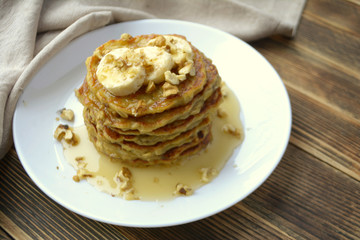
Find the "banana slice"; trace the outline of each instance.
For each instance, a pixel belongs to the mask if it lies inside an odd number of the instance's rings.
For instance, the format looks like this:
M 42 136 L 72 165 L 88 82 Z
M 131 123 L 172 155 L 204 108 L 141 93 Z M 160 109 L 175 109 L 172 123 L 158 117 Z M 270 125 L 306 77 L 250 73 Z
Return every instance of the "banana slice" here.
M 189 43 L 185 40 L 175 36 L 165 35 L 160 39 L 156 38 L 148 42 L 147 46 L 138 48 L 130 48 L 124 47 L 115 49 L 106 54 L 100 61 L 96 74 L 99 82 L 110 92 L 116 96 L 125 96 L 133 93 L 140 89 L 142 85 L 153 83 L 157 84 L 163 82 L 164 80 L 173 84 L 177 84 L 186 79 L 186 74 L 194 75 L 193 58 L 193 52 Z M 176 64 L 179 75 L 170 72 Z
M 170 47 L 170 54 L 172 55 L 173 59 L 176 64 L 183 64 L 183 63 L 193 59 L 193 53 L 192 49 L 190 45 L 187 41 L 182 38 L 174 36 L 167 35 L 163 35 L 166 41 L 166 45 Z
M 134 49 L 126 48 L 119 48 L 111 51 L 104 56 L 100 62 L 96 74 L 99 82 L 111 93 L 116 96 L 123 96 L 128 95 L 137 91 L 143 85 L 146 74 L 145 68 L 142 64 L 142 60 L 140 55 L 136 53 Z
M 149 47 L 144 47 L 136 49 L 135 51 L 137 51 L 139 55 L 140 54 L 144 54 L 145 57 L 144 60 L 145 69 L 147 69 L 147 76 L 144 82 L 146 84 L 149 82 L 159 83 L 164 81 L 165 77 L 164 73 L 167 71 L 171 70 L 174 65 L 174 62 L 172 56 L 167 52 L 163 49 L 158 47 L 148 46 Z

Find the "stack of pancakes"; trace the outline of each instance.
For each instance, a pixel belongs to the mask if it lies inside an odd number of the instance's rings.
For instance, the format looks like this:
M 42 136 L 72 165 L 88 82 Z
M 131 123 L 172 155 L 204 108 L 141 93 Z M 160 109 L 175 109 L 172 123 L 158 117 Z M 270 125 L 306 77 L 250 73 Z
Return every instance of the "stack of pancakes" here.
M 160 35 L 152 34 L 133 37 L 126 39 L 112 40 L 102 45 L 86 60 L 87 74 L 82 86 L 75 91 L 80 102 L 84 105 L 83 116 L 90 138 L 97 150 L 111 157 L 136 166 L 144 166 L 158 164 L 171 164 L 185 157 L 193 155 L 205 148 L 212 141 L 211 124 L 222 98 L 220 86 L 221 80 L 216 68 L 205 55 L 191 45 L 194 55 L 195 76 L 188 75 L 186 79 L 177 85 L 178 93 L 167 96 L 163 92 L 162 86 L 165 82 L 157 84 L 155 90 L 148 92 L 145 85 L 134 93 L 121 97 L 112 95 L 97 79 L 96 71 L 102 57 L 107 53 L 116 48 L 127 47 L 135 48 L 145 46 L 151 40 Z

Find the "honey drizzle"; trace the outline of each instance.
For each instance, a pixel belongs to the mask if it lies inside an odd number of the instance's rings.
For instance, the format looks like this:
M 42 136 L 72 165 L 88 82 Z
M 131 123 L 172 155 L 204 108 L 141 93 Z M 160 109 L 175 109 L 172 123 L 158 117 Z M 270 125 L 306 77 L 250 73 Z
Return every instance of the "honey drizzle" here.
M 87 181 L 99 190 L 110 194 L 114 196 L 120 196 L 119 184 L 114 178 L 117 173 L 124 165 L 131 171 L 133 178 L 133 186 L 135 190 L 135 194 L 140 200 L 149 201 L 164 201 L 173 199 L 176 186 L 179 183 L 189 186 L 195 191 L 205 184 L 201 179 L 201 174 L 200 169 L 207 168 L 215 169 L 219 173 L 233 153 L 234 149 L 242 143 L 243 133 L 240 138 L 223 131 L 222 128 L 225 124 L 230 124 L 243 131 L 240 119 L 240 107 L 236 97 L 231 90 L 223 86 L 226 92 L 223 102 L 220 107 L 222 111 L 221 117 L 215 117 L 212 127 L 213 141 L 203 152 L 182 161 L 180 164 L 172 166 L 155 166 L 140 168 L 130 167 L 123 164 L 121 162 L 112 160 L 108 157 L 97 152 L 93 145 L 88 138 L 86 127 L 82 126 L 74 129 L 74 131 L 81 139 L 80 144 L 74 147 L 68 146 L 64 146 L 64 154 L 69 163 L 77 170 L 82 167 L 92 177 L 86 177 Z

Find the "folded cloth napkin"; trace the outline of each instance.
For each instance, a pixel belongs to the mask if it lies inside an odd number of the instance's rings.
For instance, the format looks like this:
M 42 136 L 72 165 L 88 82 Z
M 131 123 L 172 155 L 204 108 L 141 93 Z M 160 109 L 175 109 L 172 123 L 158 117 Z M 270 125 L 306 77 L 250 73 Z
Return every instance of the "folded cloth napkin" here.
M 233 34 L 246 41 L 250 41 L 266 37 L 271 35 L 280 34 L 291 37 L 295 34 L 306 0 L 199 0 L 195 1 L 191 0 L 124 0 L 120 1 L 102 0 L 84 0 L 80 1 L 62 0 L 50 0 L 46 1 L 38 0 L 27 1 L 17 0 L 0 0 L 0 44 L 1 48 L 0 55 L 0 159 L 4 156 L 12 145 L 12 136 L 11 132 L 12 118 L 18 98 L 26 85 L 36 71 L 49 59 L 73 39 L 89 31 L 114 23 L 132 20 L 154 18 L 186 20 L 211 26 Z

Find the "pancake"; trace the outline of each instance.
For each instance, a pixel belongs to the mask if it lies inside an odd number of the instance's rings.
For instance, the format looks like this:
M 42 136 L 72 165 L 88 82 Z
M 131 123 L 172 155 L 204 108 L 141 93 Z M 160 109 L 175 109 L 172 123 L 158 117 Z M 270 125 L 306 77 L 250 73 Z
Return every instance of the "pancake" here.
M 87 72 L 85 79 L 80 88 L 76 90 L 76 95 L 84 107 L 83 114 L 85 123 L 90 139 L 98 151 L 116 160 L 135 166 L 146 166 L 160 164 L 174 164 L 182 159 L 196 154 L 206 148 L 212 139 L 211 128 L 212 122 L 218 107 L 222 100 L 221 83 L 221 78 L 211 60 L 196 48 L 186 41 L 193 54 L 191 60 L 185 60 L 191 62 L 194 72 L 186 74 L 186 78 L 176 83 L 171 82 L 178 92 L 164 95 L 164 85 L 169 84 L 168 79 L 156 83 L 152 91 L 148 91 L 149 80 L 137 90 L 126 95 L 117 96 L 98 80 L 97 73 L 101 60 L 109 53 L 115 49 L 128 48 L 138 49 L 147 46 L 162 35 L 151 34 L 134 37 L 123 37 L 117 40 L 112 40 L 97 48 L 92 55 L 86 60 Z M 171 68 L 171 74 L 178 75 L 183 63 L 180 63 Z M 162 49 L 172 54 L 167 45 L 162 45 Z M 184 36 L 174 35 L 166 35 L 182 39 L 186 40 Z M 111 59 L 109 61 L 119 61 Z
M 180 161 L 182 157 L 186 157 L 194 154 L 203 149 L 211 140 L 211 134 L 210 129 L 211 125 L 207 125 L 203 128 L 193 134 L 193 138 L 182 145 L 173 147 L 169 149 L 165 152 L 161 154 L 155 154 L 154 152 L 142 150 L 141 154 L 124 149 L 124 144 L 119 144 L 111 143 L 106 141 L 102 141 L 98 137 L 96 129 L 94 125 L 90 124 L 91 125 L 86 125 L 89 135 L 90 140 L 94 143 L 95 148 L 100 152 L 104 153 L 110 157 L 114 160 L 118 160 L 131 165 L 136 166 L 146 166 L 158 164 L 172 164 Z
M 98 131 L 101 131 L 101 135 L 109 141 L 115 143 L 120 143 L 123 141 L 128 141 L 143 145 L 151 145 L 172 139 L 179 135 L 181 133 L 198 125 L 204 118 L 208 118 L 212 119 L 215 114 L 217 108 L 221 101 L 221 97 L 220 90 L 218 90 L 206 101 L 203 107 L 199 113 L 195 115 L 192 115 L 185 119 L 176 121 L 163 127 L 157 129 L 152 132 L 145 134 L 137 134 L 133 132 L 125 131 L 121 130 L 121 129 L 103 125 L 104 124 L 93 119 L 89 113 L 89 108 L 85 108 L 84 117 L 94 124 L 96 123 Z
M 194 96 L 202 90 L 206 82 L 206 78 L 205 65 L 202 54 L 193 46 L 194 56 L 194 65 L 196 75 L 188 78 L 178 85 L 179 93 L 165 98 L 163 96 L 163 90 L 160 86 L 150 93 L 146 93 L 146 88 L 145 86 L 133 94 L 123 97 L 114 96 L 102 86 L 97 79 L 96 71 L 102 56 L 103 56 L 111 50 L 119 46 L 123 46 L 135 48 L 145 46 L 146 42 L 157 37 L 157 34 L 139 36 L 126 40 L 116 40 L 110 41 L 99 47 L 94 55 L 88 58 L 86 62 L 87 70 L 87 75 L 86 79 L 88 87 L 93 94 L 95 94 L 99 101 L 104 104 L 107 104 L 109 108 L 115 111 L 123 117 L 127 115 L 130 116 L 138 117 L 150 114 L 160 113 L 169 109 L 186 104 L 192 100 Z
M 119 143 L 115 143 L 115 141 L 111 142 L 106 139 L 96 128 L 95 124 L 85 120 L 85 125 L 93 128 L 92 132 L 94 133 L 96 132 L 97 141 L 98 141 L 116 144 L 121 148 L 126 151 L 132 152 L 140 158 L 144 158 L 143 156 L 149 157 L 151 156 L 155 156 L 163 154 L 167 151 L 174 147 L 179 146 L 192 141 L 196 136 L 194 135 L 201 131 L 202 131 L 209 126 L 211 122 L 209 118 L 205 118 L 202 122 L 195 127 L 178 135 L 177 137 L 151 145 L 140 145 L 133 142 L 124 140 Z

